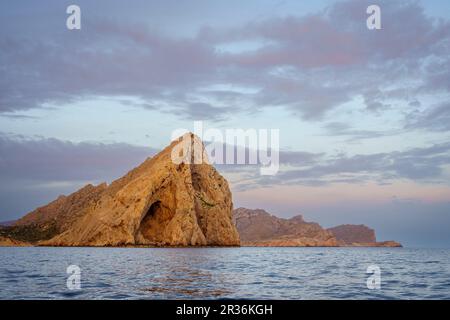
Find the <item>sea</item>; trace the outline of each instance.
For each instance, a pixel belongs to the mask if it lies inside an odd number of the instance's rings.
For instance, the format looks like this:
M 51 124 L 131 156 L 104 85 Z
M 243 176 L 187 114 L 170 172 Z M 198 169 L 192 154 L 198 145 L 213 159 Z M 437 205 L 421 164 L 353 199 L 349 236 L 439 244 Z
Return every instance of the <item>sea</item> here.
M 1 247 L 0 252 L 0 299 L 263 299 L 383 299 L 450 299 L 450 249 L 378 248 L 256 248 L 252 247 L 230 248 L 61 248 L 39 247 Z

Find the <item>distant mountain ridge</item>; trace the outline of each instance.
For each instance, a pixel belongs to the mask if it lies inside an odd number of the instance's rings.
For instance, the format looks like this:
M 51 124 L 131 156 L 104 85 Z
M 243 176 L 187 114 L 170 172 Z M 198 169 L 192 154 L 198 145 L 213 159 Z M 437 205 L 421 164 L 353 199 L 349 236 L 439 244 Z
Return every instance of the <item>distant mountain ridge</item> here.
M 264 210 L 260 209 L 253 210 L 244 208 L 234 209 L 233 218 L 241 238 L 241 245 L 252 246 L 319 246 L 330 247 L 339 245 L 331 233 L 325 230 L 316 223 L 311 223 L 305 222 L 302 216 L 297 216 L 290 219 L 279 218 L 270 214 Z
M 233 218 L 241 238 L 241 245 L 246 246 L 315 246 L 327 247 L 348 246 L 389 247 L 398 247 L 402 245 L 394 241 L 376 242 L 375 230 L 363 225 L 343 225 L 327 229 L 322 228 L 319 224 L 312 222 L 306 222 L 301 214 L 289 219 L 280 218 L 273 215 L 262 209 L 253 209 L 239 208 L 234 210 L 233 214 Z
M 18 220 L 13 220 L 9 221 L 6 221 L 0 222 L 0 226 L 11 226 Z
M 373 243 L 377 241 L 376 238 L 375 231 L 372 229 L 364 225 L 356 225 L 347 224 L 326 229 L 329 231 L 335 236 L 337 240 L 343 242 L 344 244 L 363 243 Z

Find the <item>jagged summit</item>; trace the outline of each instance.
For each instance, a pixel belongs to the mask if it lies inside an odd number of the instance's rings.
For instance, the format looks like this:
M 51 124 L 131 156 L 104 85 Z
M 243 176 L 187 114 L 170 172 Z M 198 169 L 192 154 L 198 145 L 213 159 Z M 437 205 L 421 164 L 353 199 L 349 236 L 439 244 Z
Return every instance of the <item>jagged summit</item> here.
M 146 160 L 140 165 L 109 185 L 103 184 L 96 187 L 89 185 L 66 197 L 61 197 L 46 206 L 37 209 L 18 221 L 15 226 L 34 226 L 38 228 L 51 228 L 54 234 L 51 238 L 38 241 L 39 245 L 66 246 L 116 246 L 139 245 L 162 246 L 239 246 L 239 236 L 232 220 L 232 198 L 227 182 L 207 161 L 203 145 L 196 135 L 189 133 L 174 141 L 166 148 L 155 156 Z M 198 160 L 199 152 L 202 164 L 193 160 Z M 173 161 L 174 155 L 180 156 Z M 183 149 L 186 145 L 191 148 Z

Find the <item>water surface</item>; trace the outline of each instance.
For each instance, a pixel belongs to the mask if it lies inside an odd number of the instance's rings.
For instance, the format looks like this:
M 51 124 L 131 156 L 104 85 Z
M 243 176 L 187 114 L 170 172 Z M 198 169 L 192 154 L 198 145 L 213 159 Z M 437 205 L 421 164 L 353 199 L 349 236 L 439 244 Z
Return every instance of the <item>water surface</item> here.
M 177 249 L 135 248 L 7 248 L 0 248 L 0 299 L 450 299 L 450 249 L 367 248 L 181 248 Z M 378 265 L 381 270 L 381 290 L 368 290 L 366 283 L 369 276 L 366 272 L 368 265 Z M 66 272 L 69 265 L 78 265 L 81 269 L 81 290 L 68 290 L 66 283 L 69 276 Z

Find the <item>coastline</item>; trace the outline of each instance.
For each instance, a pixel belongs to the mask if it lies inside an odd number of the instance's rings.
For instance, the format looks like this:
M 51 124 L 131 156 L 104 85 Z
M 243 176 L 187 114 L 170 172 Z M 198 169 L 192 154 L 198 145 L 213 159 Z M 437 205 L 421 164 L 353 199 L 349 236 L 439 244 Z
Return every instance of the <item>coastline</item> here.
M 385 245 L 381 243 L 371 244 L 357 244 L 349 245 L 325 246 L 317 245 L 319 246 L 303 245 L 284 245 L 248 244 L 244 243 L 239 246 L 160 246 L 138 245 L 116 246 L 60 246 L 38 245 L 26 243 L 20 244 L 9 242 L 0 243 L 0 247 L 30 247 L 53 248 L 150 248 L 157 249 L 155 248 L 168 249 L 172 248 L 176 249 L 209 248 L 271 248 L 269 247 L 278 248 L 296 248 L 294 247 L 303 248 L 404 248 L 404 246 L 398 243 L 398 245 Z

